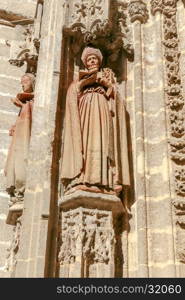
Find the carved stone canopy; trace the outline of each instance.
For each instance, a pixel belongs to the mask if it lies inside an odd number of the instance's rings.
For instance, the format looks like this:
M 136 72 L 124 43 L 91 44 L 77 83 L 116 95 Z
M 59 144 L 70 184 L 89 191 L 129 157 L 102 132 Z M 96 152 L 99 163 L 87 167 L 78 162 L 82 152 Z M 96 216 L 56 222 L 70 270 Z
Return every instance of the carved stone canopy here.
M 87 45 L 90 45 L 101 48 L 109 57 L 111 61 L 116 61 L 122 49 L 128 56 L 133 56 L 133 48 L 130 40 L 127 14 L 127 1 L 95 0 L 81 0 L 77 1 L 65 1 L 64 6 L 64 17 L 65 21 L 64 30 L 64 35 L 72 38 L 71 47 L 74 57 Z
M 14 40 L 10 42 L 7 40 L 7 44 L 10 48 L 10 55 L 9 62 L 15 66 L 20 67 L 26 64 L 26 73 L 31 73 L 36 74 L 37 64 L 40 44 L 41 29 L 43 5 L 43 0 L 37 0 L 37 6 L 36 15 L 34 19 L 29 19 L 15 15 L 11 14 L 7 15 L 5 11 L 0 10 L 0 24 L 2 23 L 8 26 L 14 27 L 17 34 L 18 40 Z

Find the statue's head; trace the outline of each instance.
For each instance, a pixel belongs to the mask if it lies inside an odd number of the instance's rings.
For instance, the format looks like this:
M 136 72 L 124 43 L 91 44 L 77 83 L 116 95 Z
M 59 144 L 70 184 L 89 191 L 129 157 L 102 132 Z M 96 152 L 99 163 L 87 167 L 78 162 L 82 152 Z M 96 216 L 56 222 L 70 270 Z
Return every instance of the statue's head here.
M 86 47 L 83 51 L 81 58 L 83 63 L 88 70 L 94 69 L 95 68 L 99 68 L 101 66 L 103 57 L 101 51 L 98 49 L 90 47 Z
M 25 73 L 22 77 L 21 79 L 21 83 L 23 91 L 29 93 L 33 92 L 34 91 L 35 83 L 35 76 L 33 74 L 29 73 Z

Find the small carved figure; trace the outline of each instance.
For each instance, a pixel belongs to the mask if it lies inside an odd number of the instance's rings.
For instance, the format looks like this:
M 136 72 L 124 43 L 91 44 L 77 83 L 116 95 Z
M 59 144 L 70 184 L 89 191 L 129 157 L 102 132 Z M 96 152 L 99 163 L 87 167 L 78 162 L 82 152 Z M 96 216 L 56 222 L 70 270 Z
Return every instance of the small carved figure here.
M 9 150 L 5 170 L 5 175 L 7 178 L 7 191 L 10 196 L 10 205 L 23 200 L 25 187 L 26 173 L 26 169 L 28 156 L 28 152 L 31 132 L 32 112 L 34 97 L 33 90 L 34 92 L 35 79 L 34 74 L 27 73 L 22 76 L 21 81 L 23 92 L 17 94 L 16 98 L 12 99 L 11 100 L 15 106 L 21 107 L 15 124 L 11 127 L 9 131 L 9 135 L 12 136 L 12 139 Z
M 88 47 L 84 49 L 81 59 L 87 69 L 79 71 L 79 79 L 73 82 L 68 89 L 66 101 L 66 109 L 62 156 L 61 177 L 65 194 L 73 192 L 78 189 L 93 192 L 119 194 L 123 187 L 130 185 L 127 139 L 126 129 L 125 110 L 124 104 L 118 93 L 116 79 L 111 69 L 107 68 L 101 68 L 103 56 L 99 49 Z

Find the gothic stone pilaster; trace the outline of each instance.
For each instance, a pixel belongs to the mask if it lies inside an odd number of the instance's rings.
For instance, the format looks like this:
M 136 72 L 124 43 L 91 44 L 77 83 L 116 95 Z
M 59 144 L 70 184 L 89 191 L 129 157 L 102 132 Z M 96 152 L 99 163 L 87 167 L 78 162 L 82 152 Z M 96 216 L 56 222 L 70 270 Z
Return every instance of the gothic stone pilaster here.
M 180 62 L 179 41 L 176 17 L 177 19 L 177 0 L 151 0 L 151 11 L 154 16 L 159 10 L 163 15 L 163 40 L 166 74 L 166 82 L 165 91 L 167 102 L 167 106 L 169 130 L 169 137 L 170 153 L 173 164 L 173 173 L 175 188 L 175 198 L 173 202 L 177 227 L 177 255 L 179 260 L 184 263 L 185 261 L 185 235 L 184 231 L 185 225 L 185 202 L 184 198 L 185 194 L 185 117 L 185 101 L 182 87 L 180 69 Z

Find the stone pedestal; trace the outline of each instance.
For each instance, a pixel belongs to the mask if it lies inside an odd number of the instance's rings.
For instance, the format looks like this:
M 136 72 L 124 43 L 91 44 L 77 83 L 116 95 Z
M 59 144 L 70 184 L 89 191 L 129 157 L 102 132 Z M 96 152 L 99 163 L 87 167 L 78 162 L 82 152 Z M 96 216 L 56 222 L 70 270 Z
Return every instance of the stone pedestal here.
M 21 202 L 19 202 L 12 205 L 9 209 L 6 221 L 6 224 L 12 225 L 16 225 L 17 219 L 22 215 L 23 209 L 23 201 Z
M 12 225 L 13 225 L 13 233 L 10 245 L 7 249 L 7 253 L 5 266 L 7 271 L 10 273 L 10 277 L 15 277 L 15 273 L 17 262 L 17 255 L 19 250 L 22 221 L 23 205 L 24 205 L 23 201 L 19 201 L 21 202 L 14 203 L 9 209 L 6 221 L 7 224 Z
M 70 277 L 96 277 L 100 278 L 107 277 L 115 277 L 116 252 L 118 254 L 119 234 L 117 234 L 117 227 L 115 224 L 118 218 L 122 218 L 125 211 L 123 205 L 118 197 L 110 195 L 100 194 L 82 191 L 77 191 L 72 194 L 63 197 L 60 203 L 61 230 L 59 240 L 59 248 L 58 261 L 59 277 L 63 278 Z M 124 257 L 120 254 L 120 258 Z

